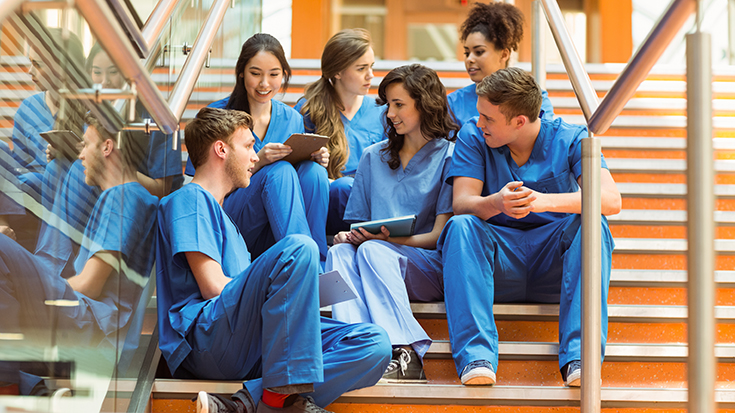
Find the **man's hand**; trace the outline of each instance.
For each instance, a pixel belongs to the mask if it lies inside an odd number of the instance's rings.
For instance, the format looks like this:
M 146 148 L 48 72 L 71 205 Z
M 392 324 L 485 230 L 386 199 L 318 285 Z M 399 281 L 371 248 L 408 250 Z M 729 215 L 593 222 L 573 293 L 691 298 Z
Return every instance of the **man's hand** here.
M 385 226 L 381 226 L 381 232 L 377 234 L 373 234 L 367 231 L 363 228 L 359 228 L 351 231 L 347 234 L 347 240 L 354 245 L 358 246 L 364 242 L 370 240 L 380 240 L 387 241 L 390 235 L 389 230 Z
M 334 245 L 342 243 L 347 243 L 349 242 L 347 237 L 349 233 L 349 231 L 342 231 L 335 235 L 333 239 L 333 243 Z
M 328 166 L 329 160 L 329 153 L 327 147 L 323 147 L 318 150 L 312 153 L 311 155 L 311 159 L 315 162 L 326 168 Z
M 507 184 L 496 194 L 495 201 L 495 208 L 506 215 L 513 218 L 518 219 L 525 218 L 531 211 L 538 212 L 533 209 L 532 203 L 537 199 L 535 193 L 530 189 L 522 186 L 524 182 L 514 181 Z
M 261 148 L 257 155 L 260 159 L 260 163 L 267 165 L 282 159 L 288 155 L 292 152 L 292 148 L 286 145 L 279 143 L 268 143 Z

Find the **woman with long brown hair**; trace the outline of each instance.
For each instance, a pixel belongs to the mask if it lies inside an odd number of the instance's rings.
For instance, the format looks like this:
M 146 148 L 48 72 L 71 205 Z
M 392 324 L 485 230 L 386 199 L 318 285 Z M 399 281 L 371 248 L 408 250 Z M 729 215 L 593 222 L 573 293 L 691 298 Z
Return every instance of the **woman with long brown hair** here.
M 329 163 L 327 167 L 329 178 L 335 180 L 330 184 L 329 209 L 327 220 L 327 234 L 334 234 L 349 227 L 343 222 L 344 208 L 346 204 L 360 157 L 365 148 L 384 139 L 383 110 L 375 103 L 375 99 L 367 95 L 373 76 L 372 68 L 375 58 L 369 33 L 363 29 L 345 29 L 334 35 L 326 44 L 321 59 L 322 77 L 315 82 L 307 85 L 304 96 L 294 108 L 303 114 L 306 131 L 329 137 Z

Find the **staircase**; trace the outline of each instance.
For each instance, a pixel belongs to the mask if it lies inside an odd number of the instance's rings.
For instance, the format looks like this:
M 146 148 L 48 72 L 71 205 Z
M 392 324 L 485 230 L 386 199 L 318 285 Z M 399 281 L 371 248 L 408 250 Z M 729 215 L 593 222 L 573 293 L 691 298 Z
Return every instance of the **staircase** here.
M 602 403 L 604 412 L 685 412 L 687 399 L 686 258 L 686 106 L 683 68 L 656 68 L 602 138 L 603 153 L 623 197 L 623 212 L 608 219 L 616 243 L 609 299 L 609 333 L 606 359 L 602 371 Z M 337 412 L 546 412 L 563 413 L 579 411 L 580 390 L 564 388 L 557 366 L 558 305 L 500 304 L 494 306 L 500 338 L 500 360 L 496 386 L 487 389 L 461 386 L 452 361 L 443 303 L 415 303 L 412 309 L 434 341 L 426 358 L 427 385 L 379 385 L 345 394 L 328 408 Z M 715 353 L 718 360 L 716 398 L 720 412 L 735 412 L 735 206 L 735 70 L 714 70 L 715 169 L 717 274 L 716 315 L 718 321 Z M 243 385 L 239 382 L 188 381 L 173 380 L 160 373 L 153 383 L 149 407 L 153 413 L 193 411 L 196 392 L 234 393 Z M 212 68 L 204 71 L 187 108 L 182 124 L 208 103 L 228 95 L 232 89 L 234 61 L 213 61 Z M 550 65 L 547 86 L 556 114 L 571 123 L 585 123 L 563 68 Z M 303 93 L 303 86 L 319 77 L 318 60 L 292 60 L 294 75 L 283 100 L 292 105 Z M 587 65 L 595 88 L 602 98 L 622 69 L 622 65 Z M 450 91 L 469 83 L 461 64 L 432 63 Z M 17 98 L 3 100 L 0 110 L 0 132 L 8 138 Z M 404 62 L 376 62 L 375 87 L 388 70 Z M 156 70 L 153 75 L 164 94 L 172 85 L 167 72 Z M 152 334 L 156 312 L 148 311 L 144 333 Z M 17 80 L 24 74 L 2 73 Z M 32 83 L 19 82 L 24 89 L 32 89 Z

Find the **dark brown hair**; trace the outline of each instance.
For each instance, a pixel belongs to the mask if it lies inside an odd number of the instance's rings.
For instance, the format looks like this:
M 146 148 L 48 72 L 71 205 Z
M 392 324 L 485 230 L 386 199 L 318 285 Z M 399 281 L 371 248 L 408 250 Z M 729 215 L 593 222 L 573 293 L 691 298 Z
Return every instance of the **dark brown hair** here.
M 379 86 L 377 103 L 381 105 L 389 104 L 386 93 L 387 87 L 392 84 L 401 84 L 414 102 L 416 108 L 420 115 L 420 129 L 423 136 L 428 139 L 446 139 L 454 142 L 456 133 L 459 128 L 449 107 L 446 95 L 446 90 L 435 71 L 420 64 L 412 64 L 398 67 L 392 70 L 384 77 Z M 386 115 L 386 128 L 388 136 L 388 145 L 380 151 L 389 157 L 388 164 L 391 169 L 396 169 L 401 165 L 399 153 L 404 143 L 404 136 L 397 133 L 391 120 Z
M 509 67 L 498 71 L 486 77 L 478 84 L 476 89 L 478 96 L 487 99 L 491 104 L 499 106 L 499 110 L 506 118 L 509 123 L 516 116 L 524 115 L 532 122 L 536 121 L 540 112 L 542 101 L 541 89 L 532 76 L 521 69 L 516 67 Z
M 185 128 L 185 138 L 188 153 L 194 167 L 197 168 L 207 161 L 208 153 L 209 149 L 214 142 L 220 140 L 230 145 L 232 136 L 239 128 L 252 128 L 253 124 L 252 117 L 247 113 L 241 111 L 221 109 L 205 107 L 198 112 L 195 118 L 188 123 Z
M 245 86 L 243 80 L 244 72 L 247 64 L 258 52 L 267 52 L 272 54 L 278 59 L 283 71 L 283 82 L 281 90 L 284 91 L 287 89 L 292 72 L 280 42 L 270 34 L 259 33 L 250 37 L 243 45 L 238 59 L 236 64 L 235 73 L 236 77 L 235 86 L 226 106 L 227 109 L 233 109 L 250 113 L 249 103 Z
M 523 15 L 517 7 L 511 4 L 500 2 L 490 2 L 490 4 L 476 3 L 469 13 L 467 18 L 463 23 L 460 30 L 461 34 L 461 41 L 465 41 L 470 34 L 477 32 L 481 33 L 487 41 L 494 44 L 496 50 L 517 50 L 520 42 L 523 36 Z

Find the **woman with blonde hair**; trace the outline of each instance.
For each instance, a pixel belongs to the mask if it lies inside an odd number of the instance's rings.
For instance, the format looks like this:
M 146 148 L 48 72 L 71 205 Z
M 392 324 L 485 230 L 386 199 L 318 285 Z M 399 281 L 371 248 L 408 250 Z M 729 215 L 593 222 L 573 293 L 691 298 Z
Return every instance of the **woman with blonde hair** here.
M 384 111 L 376 104 L 375 99 L 367 95 L 373 76 L 374 53 L 369 32 L 363 29 L 345 29 L 332 36 L 325 46 L 321 60 L 322 77 L 306 87 L 304 96 L 294 108 L 303 114 L 306 131 L 328 136 L 330 140 L 328 146 L 330 155 L 327 169 L 330 179 L 335 180 L 330 184 L 329 207 L 327 219 L 327 234 L 334 234 L 349 227 L 343 221 L 344 210 L 352 185 L 359 160 L 364 148 L 385 139 L 385 129 L 382 120 Z

